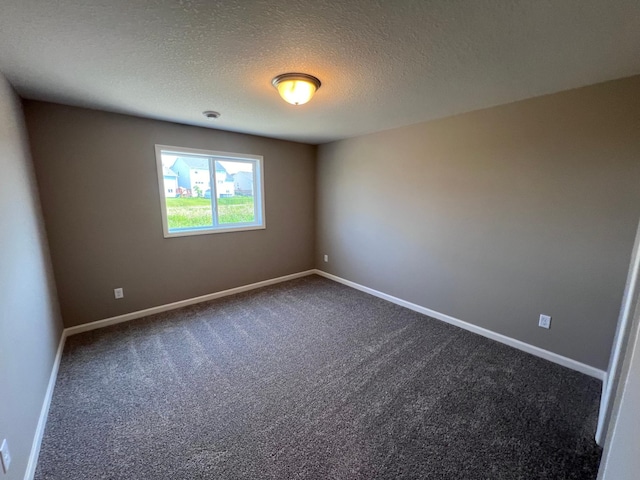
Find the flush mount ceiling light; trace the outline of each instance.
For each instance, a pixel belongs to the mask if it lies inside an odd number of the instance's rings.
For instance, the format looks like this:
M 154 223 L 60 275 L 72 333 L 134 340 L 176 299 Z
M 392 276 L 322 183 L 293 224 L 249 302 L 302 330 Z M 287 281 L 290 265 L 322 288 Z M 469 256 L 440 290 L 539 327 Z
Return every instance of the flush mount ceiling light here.
M 287 102 L 294 105 L 301 105 L 307 103 L 313 96 L 320 87 L 321 83 L 319 79 L 310 75 L 301 73 L 286 73 L 277 76 L 272 80 L 272 84 L 278 91 L 281 97 Z

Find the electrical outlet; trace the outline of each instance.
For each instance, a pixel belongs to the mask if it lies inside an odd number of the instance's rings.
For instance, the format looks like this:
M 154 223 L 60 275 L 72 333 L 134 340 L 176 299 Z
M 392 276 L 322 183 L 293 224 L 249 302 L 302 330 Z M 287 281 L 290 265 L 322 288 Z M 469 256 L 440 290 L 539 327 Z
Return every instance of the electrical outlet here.
M 546 329 L 550 329 L 551 321 L 551 316 L 541 314 L 539 318 L 539 327 L 545 328 Z
M 0 462 L 2 465 L 3 472 L 6 474 L 8 473 L 11 462 L 11 456 L 9 451 L 8 442 L 5 438 L 0 447 Z
M 123 292 L 123 288 L 117 288 L 115 289 L 114 290 L 114 295 L 116 299 L 120 299 L 123 298 L 124 294 Z
M 328 262 L 329 261 L 329 257 L 326 253 L 324 256 L 324 262 Z

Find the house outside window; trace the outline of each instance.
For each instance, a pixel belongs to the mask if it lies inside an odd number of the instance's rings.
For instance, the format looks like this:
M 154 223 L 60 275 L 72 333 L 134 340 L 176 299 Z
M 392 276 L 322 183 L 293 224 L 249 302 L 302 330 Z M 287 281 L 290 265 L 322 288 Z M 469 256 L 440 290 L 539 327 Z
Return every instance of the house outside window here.
M 263 175 L 263 157 L 261 156 L 212 151 L 161 145 L 155 145 L 164 237 L 171 237 L 261 229 L 265 229 Z

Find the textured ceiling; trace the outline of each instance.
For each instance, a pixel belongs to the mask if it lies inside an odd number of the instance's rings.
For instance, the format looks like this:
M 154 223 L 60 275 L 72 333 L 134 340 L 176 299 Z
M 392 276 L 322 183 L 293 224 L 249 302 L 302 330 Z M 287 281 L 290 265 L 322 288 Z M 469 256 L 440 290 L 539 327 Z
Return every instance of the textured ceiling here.
M 23 97 L 312 143 L 320 143 L 404 125 L 640 73 L 640 0 L 342 0 L 206 0 L 2 0 L 0 7 L 0 69 Z M 296 107 L 283 102 L 269 82 L 276 74 L 297 70 L 320 77 L 323 85 L 310 103 Z M 210 109 L 223 113 L 216 122 L 206 121 L 200 112 Z

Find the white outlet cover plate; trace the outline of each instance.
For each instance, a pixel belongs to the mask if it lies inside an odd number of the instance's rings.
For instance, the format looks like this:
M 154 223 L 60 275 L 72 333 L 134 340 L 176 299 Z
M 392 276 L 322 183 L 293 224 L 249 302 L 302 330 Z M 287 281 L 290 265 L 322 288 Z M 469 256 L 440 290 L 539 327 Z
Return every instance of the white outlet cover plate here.
M 114 295 L 116 299 L 124 298 L 123 297 L 123 289 L 121 288 L 118 288 L 114 289 Z
M 6 474 L 8 472 L 11 462 L 11 456 L 9 450 L 8 443 L 6 439 L 4 439 L 0 448 L 0 462 L 2 465 L 3 472 Z
M 545 328 L 546 329 L 550 329 L 551 320 L 551 316 L 541 314 L 539 318 L 539 327 Z
M 328 262 L 329 260 L 328 255 L 325 254 L 324 257 L 324 262 Z

